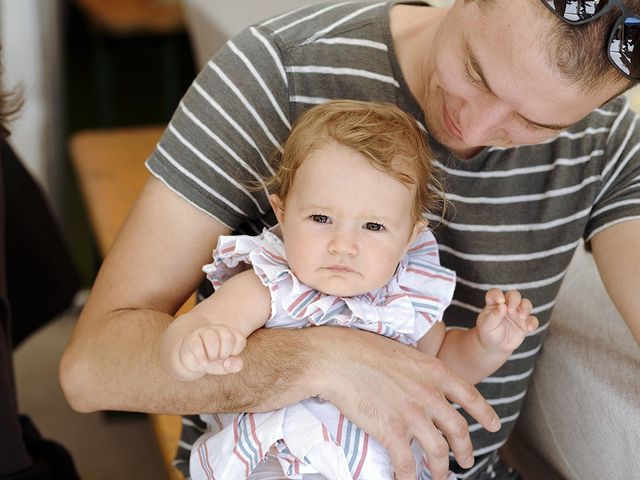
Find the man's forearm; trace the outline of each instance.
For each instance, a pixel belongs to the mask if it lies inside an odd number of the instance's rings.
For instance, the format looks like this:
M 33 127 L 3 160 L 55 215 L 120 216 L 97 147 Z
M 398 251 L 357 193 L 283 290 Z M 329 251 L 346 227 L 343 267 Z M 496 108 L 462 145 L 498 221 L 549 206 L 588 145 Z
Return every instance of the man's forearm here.
M 61 382 L 66 396 L 73 408 L 80 411 L 117 410 L 180 414 L 209 412 L 262 411 L 274 409 L 316 394 L 310 373 L 315 364 L 309 336 L 318 333 L 301 330 L 260 330 L 250 337 L 242 357 L 245 363 L 242 371 L 236 374 L 217 376 L 208 375 L 194 382 L 180 382 L 164 369 L 160 360 L 160 341 L 167 324 L 172 320 L 170 316 L 147 310 L 122 310 L 102 321 L 98 331 L 83 331 L 81 325 L 61 361 Z

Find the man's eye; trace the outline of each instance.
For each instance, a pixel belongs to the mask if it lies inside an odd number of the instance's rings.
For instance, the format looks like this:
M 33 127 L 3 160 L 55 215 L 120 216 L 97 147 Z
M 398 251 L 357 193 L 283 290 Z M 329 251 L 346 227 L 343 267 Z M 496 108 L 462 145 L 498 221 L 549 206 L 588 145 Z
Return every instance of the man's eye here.
M 376 232 L 381 231 L 385 229 L 384 225 L 378 223 L 372 222 L 367 222 L 364 226 L 365 229 Z
M 542 127 L 537 125 L 535 125 L 525 120 L 524 123 L 525 129 L 528 131 L 533 132 L 537 132 L 541 130 L 546 130 Z
M 329 223 L 329 217 L 325 215 L 313 214 L 315 215 L 311 215 L 311 219 L 315 222 L 324 224 L 325 223 Z
M 465 75 L 468 82 L 472 84 L 479 84 L 483 82 L 478 78 L 474 77 L 470 71 L 466 66 L 465 71 Z

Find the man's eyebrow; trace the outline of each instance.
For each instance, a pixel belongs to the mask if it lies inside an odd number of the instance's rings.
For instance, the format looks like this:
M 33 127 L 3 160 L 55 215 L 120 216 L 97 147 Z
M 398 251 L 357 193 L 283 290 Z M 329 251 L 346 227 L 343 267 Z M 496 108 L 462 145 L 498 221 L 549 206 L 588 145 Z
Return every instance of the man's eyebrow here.
M 489 84 L 485 75 L 482 67 L 476 56 L 472 50 L 468 40 L 465 39 L 464 44 L 464 51 L 469 65 L 473 70 L 473 72 L 479 76 L 481 82 L 484 86 L 492 95 L 497 96 L 492 88 Z M 560 131 L 565 130 L 570 127 L 570 125 L 554 124 L 547 124 L 533 121 L 529 119 L 521 114 L 516 112 L 517 115 L 526 123 L 540 128 Z

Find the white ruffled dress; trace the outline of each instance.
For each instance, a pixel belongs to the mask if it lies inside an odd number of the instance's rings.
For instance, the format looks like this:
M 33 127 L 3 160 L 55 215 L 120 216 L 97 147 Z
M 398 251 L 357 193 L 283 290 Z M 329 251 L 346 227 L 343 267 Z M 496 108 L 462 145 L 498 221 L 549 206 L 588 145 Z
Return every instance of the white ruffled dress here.
M 338 297 L 324 294 L 299 282 L 288 267 L 283 242 L 270 229 L 257 236 L 220 236 L 212 263 L 202 268 L 216 289 L 227 279 L 251 266 L 271 294 L 271 316 L 264 326 L 282 328 L 300 328 L 323 325 L 336 325 L 374 332 L 413 346 L 442 316 L 452 297 L 455 285 L 455 272 L 440 266 L 436 240 L 430 231 L 422 232 L 402 259 L 389 283 L 376 291 L 353 297 Z M 393 470 L 386 449 L 347 419 L 331 404 L 318 398 L 311 398 L 274 411 L 262 413 L 201 415 L 209 427 L 193 446 L 190 462 L 190 474 L 193 479 L 213 479 L 224 480 L 247 479 L 258 464 L 270 454 L 277 456 L 286 478 L 302 479 L 304 474 L 320 474 L 330 480 L 393 480 Z M 422 458 L 418 458 L 418 478 L 429 475 Z

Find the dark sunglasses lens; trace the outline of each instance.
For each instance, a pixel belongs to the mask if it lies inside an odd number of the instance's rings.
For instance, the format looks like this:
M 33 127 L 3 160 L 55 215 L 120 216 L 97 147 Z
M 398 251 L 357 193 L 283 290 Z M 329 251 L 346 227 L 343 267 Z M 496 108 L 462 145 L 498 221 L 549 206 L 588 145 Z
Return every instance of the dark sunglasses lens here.
M 599 13 L 607 4 L 609 0 L 543 0 L 551 10 L 552 10 L 566 21 L 570 23 L 581 23 Z
M 610 38 L 609 45 L 609 58 L 625 75 L 634 80 L 640 79 L 640 18 L 634 17 L 627 17 L 622 21 L 618 21 L 615 26 Z

